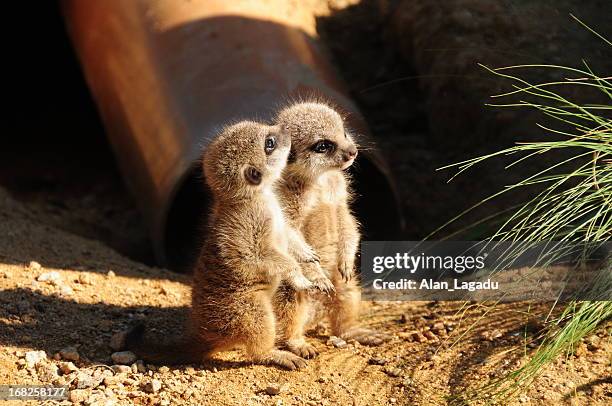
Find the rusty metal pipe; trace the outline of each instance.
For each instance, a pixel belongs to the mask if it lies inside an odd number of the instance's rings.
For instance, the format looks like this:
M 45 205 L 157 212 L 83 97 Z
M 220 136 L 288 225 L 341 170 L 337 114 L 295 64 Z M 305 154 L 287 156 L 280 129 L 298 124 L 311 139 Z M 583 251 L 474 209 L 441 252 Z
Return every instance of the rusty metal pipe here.
M 365 134 L 367 129 L 355 106 L 347 96 L 331 65 L 323 58 L 313 39 L 300 27 L 280 19 L 278 9 L 286 4 L 284 0 L 261 2 L 248 1 L 196 0 L 181 2 L 170 0 L 110 0 L 100 1 L 64 0 L 63 9 L 69 32 L 80 59 L 89 86 L 96 101 L 124 178 L 149 224 L 155 253 L 160 264 L 175 268 L 187 267 L 197 248 L 199 219 L 204 217 L 207 199 L 197 163 L 202 150 L 218 128 L 230 121 L 245 118 L 270 119 L 275 108 L 292 98 L 311 95 L 322 95 L 350 114 L 350 125 Z M 367 152 L 358 164 L 357 183 L 357 211 L 369 236 L 389 239 L 401 224 L 396 191 L 386 164 L 376 152 Z

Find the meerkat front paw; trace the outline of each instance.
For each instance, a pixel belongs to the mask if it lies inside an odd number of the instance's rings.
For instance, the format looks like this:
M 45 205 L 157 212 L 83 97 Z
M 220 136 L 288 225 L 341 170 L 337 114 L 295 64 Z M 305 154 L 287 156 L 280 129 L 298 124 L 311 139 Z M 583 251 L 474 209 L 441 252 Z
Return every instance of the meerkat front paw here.
M 335 291 L 334 285 L 320 265 L 319 263 L 311 263 L 302 265 L 302 270 L 306 278 L 308 278 L 312 283 L 314 288 L 324 292 L 324 293 L 329 294 Z
M 311 248 L 308 246 L 304 246 L 299 250 L 294 253 L 296 260 L 301 263 L 319 263 L 320 259 L 319 255 Z
M 288 282 L 291 287 L 297 291 L 302 291 L 311 289 L 316 286 L 300 272 L 296 272 L 288 278 Z
M 348 261 L 341 258 L 338 265 L 338 270 L 340 274 L 344 281 L 348 281 L 353 278 L 354 268 L 353 270 L 354 265 L 353 261 Z
M 335 292 L 335 288 L 331 280 L 325 276 L 320 276 L 310 280 L 312 281 L 313 287 L 327 294 L 328 295 Z

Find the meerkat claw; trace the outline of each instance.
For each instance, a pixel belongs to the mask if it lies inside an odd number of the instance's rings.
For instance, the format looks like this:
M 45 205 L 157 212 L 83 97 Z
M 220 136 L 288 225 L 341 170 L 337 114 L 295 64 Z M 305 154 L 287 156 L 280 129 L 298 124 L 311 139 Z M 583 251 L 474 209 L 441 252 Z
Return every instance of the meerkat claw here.
M 316 279 L 312 281 L 314 288 L 315 288 L 327 294 L 328 295 L 335 292 L 335 288 L 332 282 L 328 278 L 322 277 Z

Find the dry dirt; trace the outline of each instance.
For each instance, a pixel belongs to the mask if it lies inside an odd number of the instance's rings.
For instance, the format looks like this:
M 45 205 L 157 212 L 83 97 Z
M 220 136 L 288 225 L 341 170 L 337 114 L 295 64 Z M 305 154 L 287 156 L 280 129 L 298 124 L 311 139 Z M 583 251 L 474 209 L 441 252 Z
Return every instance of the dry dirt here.
M 128 368 L 112 367 L 110 338 L 136 320 L 144 320 L 161 331 L 178 329 L 189 304 L 189 277 L 129 260 L 106 245 L 145 261 L 151 259 L 145 230 L 123 187 L 100 128 L 98 134 L 91 131 L 96 111 L 84 115 L 82 105 L 92 106 L 86 94 L 71 92 L 65 97 L 75 105 L 58 104 L 50 95 L 48 105 L 67 109 L 49 114 L 56 121 L 43 121 L 45 128 L 27 127 L 34 134 L 44 134 L 35 140 L 39 148 L 31 149 L 32 138 L 20 133 L 20 148 L 3 148 L 0 183 L 29 203 L 18 202 L 0 187 L 0 384 L 25 384 L 40 383 L 71 386 L 71 400 L 64 404 L 120 405 L 145 404 L 244 405 L 252 404 L 315 405 L 446 405 L 448 396 L 460 396 L 518 367 L 533 350 L 541 319 L 550 306 L 525 303 L 499 305 L 493 309 L 480 304 L 416 302 L 364 302 L 363 325 L 390 333 L 394 339 L 377 349 L 350 343 L 343 349 L 328 345 L 329 331 L 324 324 L 310 333 L 308 339 L 321 353 L 302 371 L 291 372 L 246 363 L 238 351 L 224 353 L 206 364 L 167 368 L 135 364 Z M 433 175 L 435 168 L 450 162 L 435 145 L 430 145 L 421 91 L 414 81 L 391 82 L 415 74 L 385 42 L 383 32 L 388 20 L 376 17 L 388 14 L 393 1 L 369 1 L 364 7 L 346 7 L 357 0 L 311 0 L 307 5 L 323 15 L 315 20 L 304 17 L 304 30 L 321 34 L 402 183 L 405 210 L 412 218 L 406 238 L 419 238 L 465 206 L 462 200 L 488 188 L 469 179 L 455 187 L 443 184 L 447 176 Z M 591 405 L 612 403 L 612 327 L 609 323 L 579 345 L 576 352 L 548 366 L 527 392 L 511 404 L 552 405 L 564 404 Z M 61 80 L 40 79 L 42 83 L 57 83 L 63 87 L 35 93 L 39 97 L 65 92 L 65 66 L 52 64 Z M 25 355 L 32 351 L 45 351 L 46 357 L 30 367 Z M 98 160 L 78 161 L 83 149 L 98 151 Z M 76 135 L 73 139 L 45 136 L 59 128 Z M 266 388 L 276 385 L 283 388 L 278 395 L 268 395 Z M 31 97 L 26 94 L 23 111 L 27 113 Z M 28 117 L 20 121 L 35 123 L 42 121 Z M 48 47 L 56 58 L 58 47 Z M 73 372 L 68 358 L 76 359 Z M 68 77 L 79 76 L 69 69 Z M 0 402 L 11 406 L 21 402 Z
M 161 330 L 178 328 L 190 299 L 189 277 L 133 262 L 98 242 L 73 235 L 43 223 L 36 212 L 16 201 L 0 188 L 0 384 L 26 384 L 41 383 L 71 386 L 71 400 L 63 404 L 154 404 L 235 405 L 255 404 L 312 405 L 431 405 L 446 404 L 448 395 L 462 396 L 467 388 L 475 388 L 518 366 L 532 349 L 538 322 L 547 309 L 547 305 L 509 304 L 491 309 L 479 304 L 461 308 L 461 303 L 394 302 L 364 303 L 363 322 L 366 326 L 389 332 L 394 338 L 380 348 L 364 347 L 352 342 L 342 349 L 329 344 L 329 330 L 322 324 L 309 334 L 309 341 L 319 349 L 320 355 L 303 370 L 292 372 L 246 363 L 239 351 L 227 352 L 204 364 L 168 368 L 134 364 L 124 372 L 112 367 L 110 340 L 112 335 L 123 330 L 135 320 L 143 320 Z M 612 401 L 610 324 L 580 345 L 576 354 L 565 357 L 550 365 L 529 391 L 513 402 L 524 404 L 608 404 Z M 27 352 L 45 350 L 46 357 L 28 367 Z M 76 357 L 71 352 L 79 353 L 73 372 L 65 362 Z M 280 394 L 270 395 L 266 390 L 273 385 L 280 385 Z M 66 347 L 74 347 L 72 351 L 60 353 Z

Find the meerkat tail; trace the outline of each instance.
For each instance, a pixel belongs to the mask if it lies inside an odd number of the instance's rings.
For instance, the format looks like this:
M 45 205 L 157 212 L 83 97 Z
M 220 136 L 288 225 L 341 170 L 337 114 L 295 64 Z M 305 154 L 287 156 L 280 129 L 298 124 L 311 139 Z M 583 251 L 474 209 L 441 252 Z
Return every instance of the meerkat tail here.
M 195 363 L 200 363 L 209 352 L 203 344 L 194 339 L 189 336 L 171 338 L 162 342 L 150 340 L 145 337 L 145 328 L 144 324 L 139 324 L 130 329 L 126 337 L 125 344 L 126 349 L 136 354 L 138 358 L 149 363 L 157 365 L 177 365 Z

